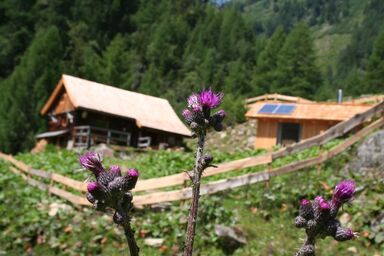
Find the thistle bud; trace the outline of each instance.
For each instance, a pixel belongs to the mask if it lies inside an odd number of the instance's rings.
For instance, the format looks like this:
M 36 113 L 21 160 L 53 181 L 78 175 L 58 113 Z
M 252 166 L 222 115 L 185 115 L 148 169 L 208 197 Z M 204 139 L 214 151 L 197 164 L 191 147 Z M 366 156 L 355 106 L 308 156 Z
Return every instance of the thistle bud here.
M 307 244 L 309 245 L 305 245 L 301 248 L 300 249 L 297 253 L 296 256 L 306 256 L 315 255 L 315 246 L 313 245 Z
M 183 116 L 186 122 L 189 123 L 193 122 L 193 116 L 192 112 L 188 109 L 184 109 L 182 113 Z
M 118 211 L 116 210 L 113 216 L 113 219 L 114 223 L 115 223 L 119 225 L 123 224 L 124 220 L 124 218 L 122 214 Z
M 332 199 L 332 204 L 337 208 L 338 208 L 343 204 L 350 201 L 353 197 L 355 190 L 355 182 L 351 180 L 345 180 L 336 185 Z
M 315 198 L 316 202 L 317 202 L 318 210 L 321 212 L 329 211 L 330 210 L 330 206 L 328 202 L 323 198 L 320 196 L 319 196 Z
M 214 127 L 215 131 L 218 131 L 219 132 L 223 130 L 223 124 L 221 123 L 217 123 Z
M 210 154 L 205 154 L 203 158 L 203 162 L 205 166 L 209 165 L 213 160 L 213 156 Z
M 313 216 L 313 209 L 312 205 L 310 201 L 306 199 L 302 199 L 300 202 L 300 204 L 299 215 L 305 218 L 306 219 L 311 219 Z
M 113 177 L 120 177 L 121 175 L 121 170 L 119 166 L 114 165 L 112 166 L 111 166 L 109 170 L 109 174 Z
M 307 221 L 304 217 L 300 216 L 297 216 L 295 219 L 295 225 L 297 228 L 301 228 L 306 227 L 307 223 Z
M 139 173 L 137 169 L 130 169 L 126 172 L 128 173 L 123 177 L 123 190 L 125 191 L 133 189 L 135 186 L 139 176 Z
M 103 185 L 98 183 L 99 182 L 92 182 L 88 184 L 87 187 L 88 192 L 92 195 L 94 199 L 99 200 L 101 200 L 105 198 L 107 193 L 106 189 Z
M 196 130 L 198 128 L 198 124 L 196 122 L 192 122 L 191 124 L 190 122 L 190 127 L 192 130 Z
M 340 227 L 339 227 L 336 232 L 335 237 L 334 235 L 335 240 L 340 241 L 344 241 L 352 239 L 356 237 L 357 237 L 357 233 L 352 231 L 351 229 L 347 228 L 348 229 L 344 229 Z
M 103 169 L 101 157 L 98 153 L 92 152 L 87 152 L 87 153 L 79 157 L 79 161 L 82 167 L 94 173 L 94 174 L 97 178 L 100 174 L 100 173 L 105 172 L 104 167 Z

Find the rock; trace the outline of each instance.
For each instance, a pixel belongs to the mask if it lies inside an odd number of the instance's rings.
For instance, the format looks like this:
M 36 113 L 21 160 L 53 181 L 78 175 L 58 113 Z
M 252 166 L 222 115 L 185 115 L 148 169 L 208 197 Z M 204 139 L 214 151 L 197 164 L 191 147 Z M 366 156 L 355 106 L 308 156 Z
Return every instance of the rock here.
M 351 221 L 352 217 L 351 215 L 345 212 L 346 213 L 344 213 L 340 216 L 339 220 L 342 225 L 343 226 L 344 226 L 349 222 Z
M 68 211 L 72 210 L 72 207 L 66 204 L 63 204 L 53 203 L 49 205 L 50 211 L 49 209 L 48 215 L 51 217 L 55 216 L 59 211 L 59 210 L 62 211 Z
M 252 148 L 254 146 L 256 138 L 255 136 L 252 136 L 247 139 L 247 143 L 246 146 L 250 148 Z
M 155 212 L 163 212 L 169 210 L 170 210 L 170 209 L 172 205 L 171 203 L 167 202 L 163 203 L 159 203 L 151 205 L 151 209 Z
M 159 247 L 163 244 L 164 240 L 165 239 L 159 238 L 146 238 L 144 241 L 145 244 L 151 247 Z
M 114 150 L 110 148 L 105 144 L 101 144 L 97 145 L 94 149 L 94 151 L 104 156 L 113 157 L 114 155 Z
M 372 176 L 379 179 L 384 179 L 384 130 L 380 130 L 367 138 L 363 142 L 357 149 L 357 155 L 355 159 L 346 166 L 345 170 L 358 173 L 362 175 L 367 175 Z
M 48 143 L 49 142 L 45 139 L 42 139 L 38 141 L 35 146 L 31 151 L 32 154 L 36 154 L 41 152 L 44 151 Z
M 238 248 L 241 246 L 246 244 L 247 242 L 243 232 L 238 228 L 236 227 L 229 227 L 221 225 L 215 225 L 215 232 L 217 236 L 218 236 L 224 251 L 228 253 L 232 253 Z
M 357 253 L 357 248 L 353 246 L 348 248 L 347 247 L 347 251 L 351 252 L 355 254 Z

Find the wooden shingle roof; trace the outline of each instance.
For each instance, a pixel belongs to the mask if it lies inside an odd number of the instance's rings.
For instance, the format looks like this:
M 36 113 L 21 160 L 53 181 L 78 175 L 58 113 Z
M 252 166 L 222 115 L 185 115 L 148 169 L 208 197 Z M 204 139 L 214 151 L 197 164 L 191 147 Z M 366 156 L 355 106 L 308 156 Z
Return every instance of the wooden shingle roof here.
M 365 111 L 372 107 L 372 105 L 352 104 L 323 103 L 319 102 L 319 103 L 314 102 L 312 103 L 283 103 L 269 102 L 263 101 L 265 102 L 257 102 L 253 104 L 248 105 L 249 109 L 245 116 L 248 118 L 266 118 L 275 119 L 318 120 L 341 121 L 346 120 L 352 117 L 357 114 Z M 292 112 L 288 114 L 279 114 L 263 113 L 259 113 L 260 109 L 266 104 L 272 104 L 291 105 L 295 106 Z
M 62 75 L 61 79 L 51 96 L 40 112 L 43 115 L 47 114 L 56 98 L 59 96 L 63 88 L 67 93 L 71 102 L 75 108 L 82 108 L 110 114 L 123 117 L 134 119 L 139 127 L 145 127 L 164 131 L 185 136 L 192 136 L 189 130 L 179 118 L 169 102 L 165 99 L 142 94 L 90 81 L 67 75 Z

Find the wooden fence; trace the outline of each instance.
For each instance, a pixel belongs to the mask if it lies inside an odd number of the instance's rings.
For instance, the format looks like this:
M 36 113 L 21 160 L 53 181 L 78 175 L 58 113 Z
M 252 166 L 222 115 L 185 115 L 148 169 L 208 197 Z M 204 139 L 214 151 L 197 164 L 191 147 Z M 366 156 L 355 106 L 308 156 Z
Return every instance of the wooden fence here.
M 246 158 L 221 164 L 216 168 L 209 168 L 205 170 L 204 176 L 210 176 L 232 171 L 240 170 L 245 168 L 265 165 L 264 171 L 247 174 L 208 183 L 201 186 L 201 195 L 212 194 L 221 191 L 268 180 L 273 177 L 300 170 L 304 168 L 322 163 L 340 153 L 376 129 L 384 126 L 384 117 L 382 117 L 384 109 L 384 101 L 368 110 L 334 126 L 322 134 L 281 149 L 270 154 Z M 21 176 L 29 184 L 65 199 L 76 205 L 90 205 L 83 194 L 86 192 L 86 183 L 75 180 L 53 172 L 49 172 L 41 170 L 37 170 L 17 160 L 11 156 L 6 154 L 0 153 L 0 158 L 12 164 L 11 171 Z M 155 191 L 162 188 L 166 188 L 185 185 L 189 179 L 186 172 L 157 178 L 143 180 L 139 180 L 134 192 L 144 191 L 144 195 L 134 195 L 134 204 L 138 206 L 172 201 L 185 200 L 191 198 L 191 188 L 184 188 L 167 191 Z M 291 153 L 298 152 L 316 146 L 322 145 L 337 137 L 342 136 L 357 128 L 361 129 L 338 145 L 327 151 L 321 152 L 318 156 L 288 164 L 274 169 L 270 168 L 272 162 L 276 159 L 286 156 Z M 70 188 L 81 193 L 83 195 L 77 195 L 66 190 L 57 187 L 56 182 L 65 188 Z M 376 121 L 372 122 L 367 126 L 363 128 L 362 127 L 377 116 L 381 116 Z M 33 177 L 38 177 L 42 182 Z

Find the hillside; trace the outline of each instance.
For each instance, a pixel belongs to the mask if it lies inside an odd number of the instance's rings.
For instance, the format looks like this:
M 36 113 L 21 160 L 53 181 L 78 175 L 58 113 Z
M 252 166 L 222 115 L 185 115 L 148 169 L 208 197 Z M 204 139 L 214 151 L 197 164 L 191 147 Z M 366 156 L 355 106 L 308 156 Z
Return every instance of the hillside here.
M 384 20 L 384 4 L 381 0 L 315 1 L 307 0 L 303 1 L 285 0 L 274 1 L 258 0 L 208 1 L 141 0 L 126 1 L 102 1 L 97 4 L 89 0 L 63 1 L 41 1 L 5 0 L 0 3 L 0 89 L 0 151 L 15 153 L 33 148 L 35 134 L 46 130 L 46 122 L 38 114 L 60 77 L 64 73 L 130 90 L 167 98 L 179 114 L 185 104 L 185 99 L 192 92 L 208 87 L 225 92 L 227 100 L 224 104 L 232 123 L 240 122 L 244 118 L 242 104 L 244 98 L 272 92 L 284 93 L 308 98 L 325 99 L 334 98 L 336 89 L 343 88 L 347 96 L 383 92 L 381 43 Z

